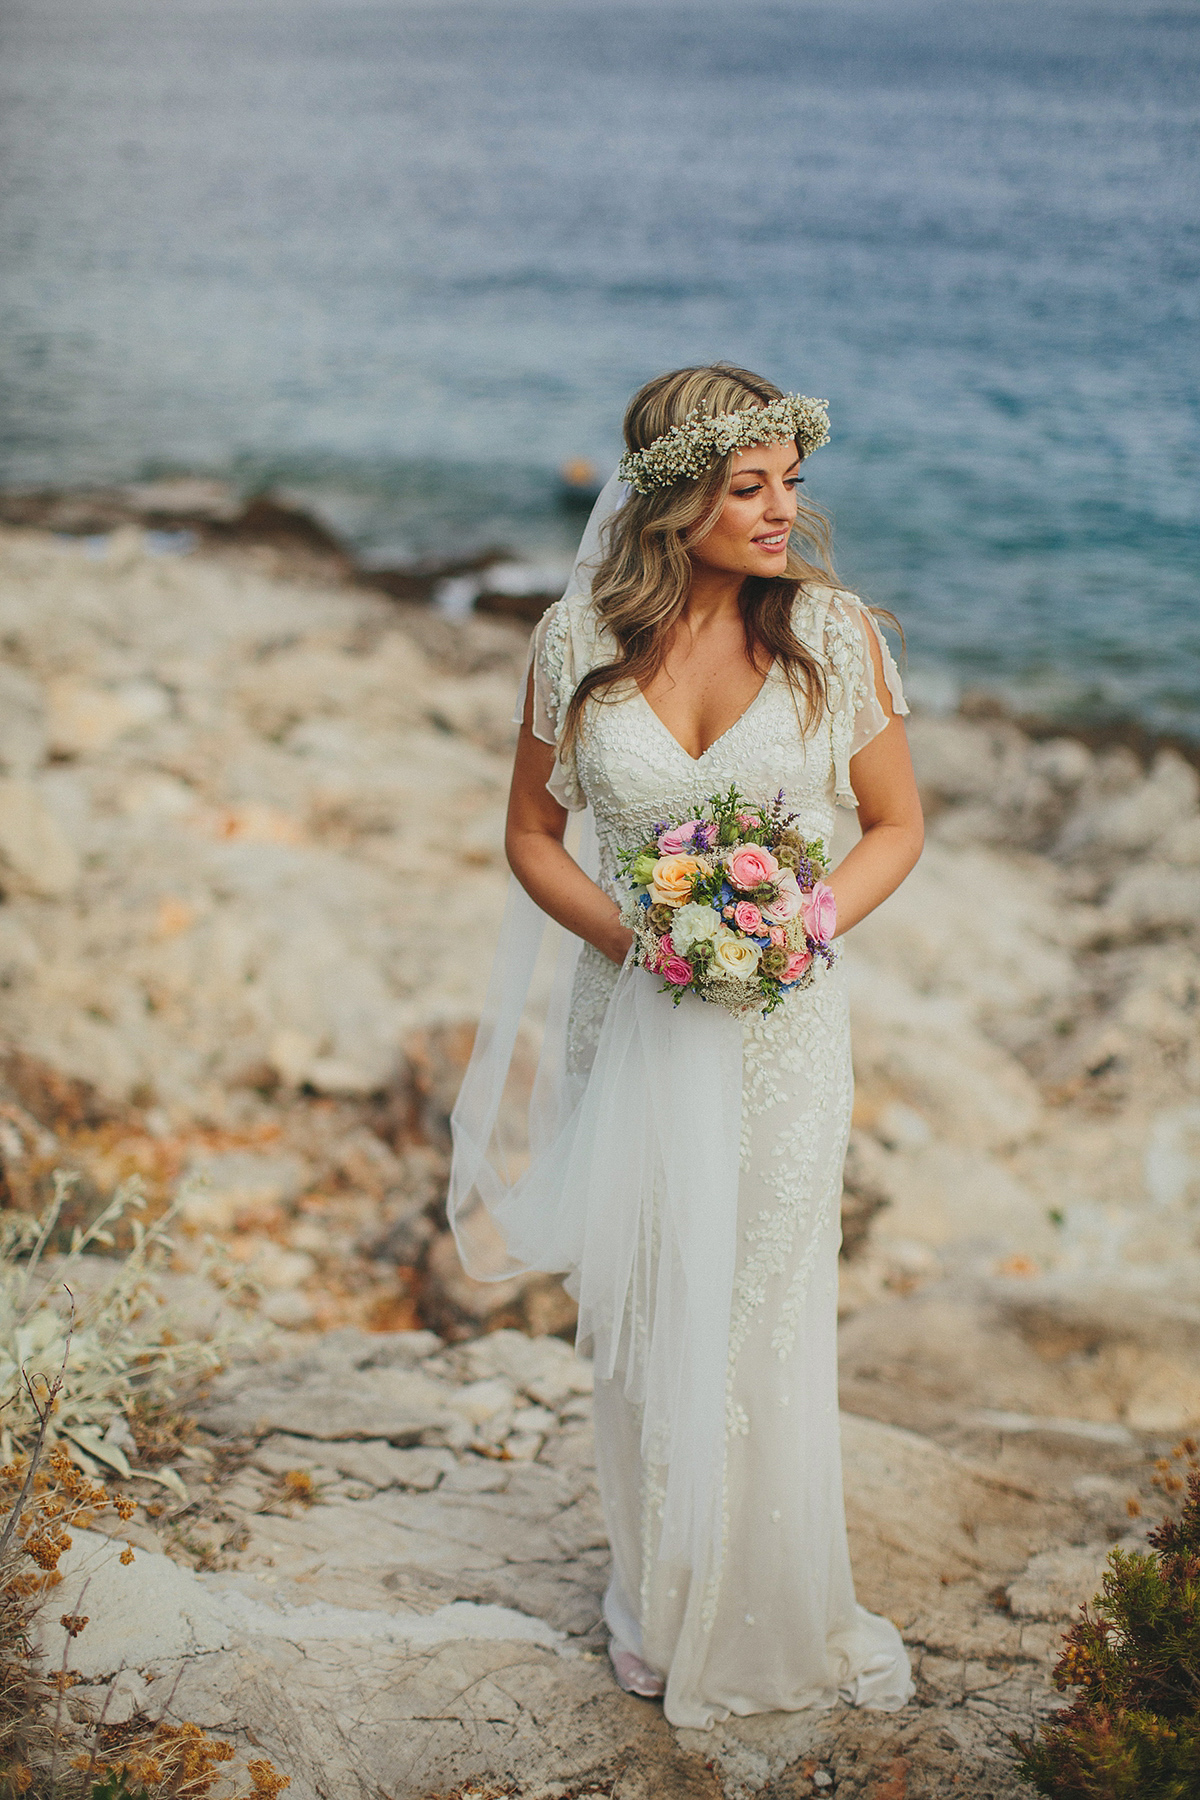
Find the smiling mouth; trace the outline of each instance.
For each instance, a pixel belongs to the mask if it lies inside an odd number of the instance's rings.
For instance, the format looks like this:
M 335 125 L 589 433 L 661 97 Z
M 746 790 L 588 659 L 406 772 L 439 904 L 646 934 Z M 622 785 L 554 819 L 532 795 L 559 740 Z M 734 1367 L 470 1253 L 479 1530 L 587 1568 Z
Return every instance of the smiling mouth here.
M 786 529 L 772 535 L 756 537 L 753 541 L 758 545 L 768 550 L 775 550 L 786 546 L 789 534 Z

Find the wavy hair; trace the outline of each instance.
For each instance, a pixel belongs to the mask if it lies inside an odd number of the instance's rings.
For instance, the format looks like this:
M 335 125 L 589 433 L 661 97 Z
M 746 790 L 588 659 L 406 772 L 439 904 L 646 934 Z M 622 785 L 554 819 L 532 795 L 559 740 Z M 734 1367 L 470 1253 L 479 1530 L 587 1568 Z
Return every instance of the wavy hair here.
M 705 474 L 644 495 L 633 492 L 607 523 L 592 583 L 592 604 L 618 644 L 618 657 L 584 675 L 573 693 L 564 722 L 564 741 L 569 744 L 578 732 L 587 702 L 618 699 L 616 690 L 631 681 L 644 688 L 663 665 L 671 631 L 686 601 L 693 573 L 688 547 L 702 541 L 720 516 L 730 485 L 734 453 L 719 457 Z M 827 701 L 826 670 L 821 660 L 794 632 L 791 614 L 796 595 L 806 584 L 837 586 L 828 520 L 816 506 L 801 501 L 789 546 L 785 572 L 776 578 L 745 577 L 739 596 L 747 656 L 765 674 L 773 661 L 780 666 L 795 696 L 805 730 L 817 721 Z M 716 415 L 780 399 L 782 390 L 763 378 L 730 364 L 684 368 L 655 378 L 634 394 L 624 417 L 625 444 L 630 451 L 642 450 L 695 410 Z

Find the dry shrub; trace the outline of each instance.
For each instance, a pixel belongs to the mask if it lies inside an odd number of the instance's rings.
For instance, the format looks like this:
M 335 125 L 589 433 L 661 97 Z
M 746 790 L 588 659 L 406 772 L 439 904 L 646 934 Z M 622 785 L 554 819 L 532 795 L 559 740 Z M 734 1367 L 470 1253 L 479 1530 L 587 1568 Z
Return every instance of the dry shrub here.
M 59 1444 L 45 1451 L 44 1434 L 29 1456 L 21 1455 L 0 1470 L 0 1774 L 0 1800 L 206 1800 L 223 1777 L 234 1748 L 190 1723 L 176 1725 L 139 1719 L 124 1727 L 97 1726 L 90 1749 L 84 1750 L 63 1717 L 63 1700 L 74 1680 L 66 1665 L 48 1674 L 40 1668 L 32 1640 L 36 1614 L 62 1580 L 56 1565 L 71 1545 L 71 1528 L 85 1529 L 99 1513 L 113 1509 L 123 1521 L 133 1515 L 134 1504 L 84 1475 Z M 250 1784 L 227 1800 L 274 1800 L 290 1783 L 264 1758 L 246 1764 Z M 78 1613 L 61 1615 L 69 1642 L 86 1629 L 102 1629 L 103 1621 Z M 51 1416 L 55 1396 L 53 1383 L 43 1398 L 34 1390 L 33 1402 L 44 1424 Z M 128 1549 L 120 1560 L 134 1560 Z
M 173 1405 L 179 1381 L 193 1382 L 220 1365 L 220 1346 L 176 1339 L 154 1291 L 155 1278 L 172 1250 L 165 1228 L 169 1215 L 147 1228 L 132 1218 L 132 1248 L 121 1258 L 89 1257 L 86 1285 L 93 1287 L 75 1303 L 70 1285 L 84 1273 L 79 1264 L 86 1253 L 113 1248 L 112 1226 L 144 1204 L 135 1186 L 125 1185 L 85 1231 L 75 1231 L 68 1253 L 48 1274 L 43 1260 L 71 1185 L 70 1177 L 58 1174 L 54 1199 L 39 1220 L 21 1212 L 0 1212 L 0 1395 L 12 1395 L 0 1422 L 0 1458 L 28 1445 L 39 1430 L 38 1415 L 22 1371 L 33 1381 L 50 1382 L 61 1367 L 65 1372 L 49 1437 L 68 1437 L 86 1456 L 124 1476 L 131 1473 L 121 1445 L 128 1433 L 127 1416 L 138 1404 Z M 98 1266 L 105 1278 L 95 1283 Z
M 60 1181 L 56 1202 L 39 1223 L 0 1214 L 0 1364 L 7 1350 L 10 1362 L 0 1373 L 16 1379 L 16 1391 L 0 1404 L 8 1460 L 0 1468 L 0 1800 L 202 1800 L 225 1782 L 225 1800 L 274 1800 L 291 1783 L 264 1758 L 247 1763 L 249 1786 L 232 1795 L 225 1779 L 234 1748 L 194 1725 L 137 1719 L 128 1727 L 95 1726 L 91 1741 L 65 1715 L 65 1697 L 76 1679 L 67 1665 L 72 1641 L 85 1630 L 103 1630 L 103 1621 L 79 1611 L 60 1615 L 67 1642 L 61 1668 L 44 1671 L 33 1642 L 36 1617 L 62 1579 L 57 1563 L 72 1544 L 71 1529 L 85 1529 L 109 1509 L 126 1522 L 137 1507 L 87 1474 L 75 1458 L 124 1461 L 118 1446 L 99 1437 L 99 1426 L 145 1404 L 159 1443 L 173 1435 L 167 1423 L 167 1376 L 217 1363 L 211 1346 L 180 1346 L 140 1314 L 153 1254 L 167 1244 L 159 1231 L 135 1232 L 134 1249 L 77 1317 L 73 1300 L 58 1304 L 59 1283 L 42 1280 L 38 1264 L 60 1210 L 65 1186 Z M 125 1193 L 72 1247 L 72 1257 L 96 1242 L 133 1197 Z M 119 1561 L 135 1560 L 129 1547 Z
M 75 1766 L 92 1785 L 82 1790 L 90 1800 L 127 1800 L 205 1800 L 224 1773 L 224 1767 L 236 1754 L 228 1742 L 212 1738 L 198 1726 L 188 1723 L 176 1726 L 160 1723 L 137 1731 L 115 1752 L 110 1748 L 102 1759 L 96 1755 L 78 1758 Z M 246 1764 L 251 1786 L 228 1800 L 274 1800 L 291 1782 L 265 1759 L 255 1759 Z

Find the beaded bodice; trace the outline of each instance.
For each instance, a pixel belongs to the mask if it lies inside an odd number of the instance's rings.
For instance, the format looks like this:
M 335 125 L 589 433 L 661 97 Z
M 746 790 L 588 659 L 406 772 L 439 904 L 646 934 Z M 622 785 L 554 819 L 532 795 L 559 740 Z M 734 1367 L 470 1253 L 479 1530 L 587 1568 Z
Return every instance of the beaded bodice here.
M 863 610 L 854 597 L 825 588 L 795 601 L 794 630 L 823 660 L 829 700 L 818 722 L 804 729 L 802 703 L 775 665 L 755 698 L 740 716 L 699 758 L 690 757 L 636 687 L 587 708 L 574 746 L 557 756 L 549 788 L 569 811 L 591 806 L 599 849 L 598 879 L 617 900 L 624 896 L 618 876 L 618 851 L 644 843 L 657 820 L 695 816 L 708 798 L 734 784 L 749 801 L 765 801 L 781 789 L 802 833 L 831 843 L 836 805 L 855 805 L 849 774 L 850 757 L 886 722 L 871 679 Z M 533 729 L 544 741 L 557 742 L 570 697 L 586 670 L 613 659 L 615 648 L 586 598 L 571 596 L 552 607 L 533 639 Z M 579 1070 L 587 1065 L 617 973 L 612 963 L 587 944 L 580 953 L 572 1005 L 569 1061 Z
M 802 735 L 795 701 L 787 682 L 772 670 L 759 693 L 735 723 L 698 758 L 689 756 L 638 691 L 618 703 L 590 707 L 575 755 L 577 781 L 594 812 L 602 883 L 616 894 L 617 852 L 647 840 L 654 823 L 665 817 L 694 817 L 709 797 L 735 784 L 748 800 L 766 800 L 781 788 L 803 834 L 830 840 L 835 819 L 831 721 L 827 715 L 809 736 Z

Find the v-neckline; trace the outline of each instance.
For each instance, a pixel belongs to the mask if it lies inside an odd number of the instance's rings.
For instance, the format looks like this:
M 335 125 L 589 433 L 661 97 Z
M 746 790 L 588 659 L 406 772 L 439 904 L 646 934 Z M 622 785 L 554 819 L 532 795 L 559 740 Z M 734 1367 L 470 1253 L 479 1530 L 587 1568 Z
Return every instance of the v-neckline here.
M 776 664 L 772 661 L 756 693 L 743 710 L 724 730 L 703 749 L 698 757 L 694 757 L 686 749 L 651 704 L 639 685 L 637 691 L 650 714 L 670 741 L 691 763 L 698 765 L 746 719 L 758 703 L 771 679 Z

